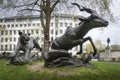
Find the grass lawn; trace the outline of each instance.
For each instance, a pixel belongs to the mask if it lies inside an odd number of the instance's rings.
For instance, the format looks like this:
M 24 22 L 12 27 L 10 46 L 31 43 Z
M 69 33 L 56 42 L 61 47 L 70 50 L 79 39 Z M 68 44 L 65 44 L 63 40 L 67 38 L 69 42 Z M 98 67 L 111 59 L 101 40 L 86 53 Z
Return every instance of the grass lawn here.
M 32 65 L 17 66 L 11 65 L 5 65 L 6 60 L 1 60 L 0 63 L 0 80 L 120 80 L 120 64 L 113 64 L 102 62 L 92 62 L 93 64 L 97 66 L 97 68 L 87 68 L 83 67 L 75 68 L 47 68 L 43 67 L 43 63 L 37 62 Z

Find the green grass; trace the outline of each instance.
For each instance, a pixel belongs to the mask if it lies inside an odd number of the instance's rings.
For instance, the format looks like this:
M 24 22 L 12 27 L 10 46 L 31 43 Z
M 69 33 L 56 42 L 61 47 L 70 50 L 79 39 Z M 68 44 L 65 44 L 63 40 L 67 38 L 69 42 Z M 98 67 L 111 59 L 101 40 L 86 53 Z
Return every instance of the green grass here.
M 29 66 L 32 66 L 30 65 L 19 66 L 9 65 L 5 65 L 6 60 L 1 60 L 0 63 L 0 80 L 120 80 L 120 64 L 111 64 L 103 62 L 93 62 L 91 63 L 97 66 L 97 68 L 87 68 L 83 67 L 75 68 L 44 68 L 44 67 L 40 69 L 36 70 L 32 70 L 34 71 L 28 69 Z

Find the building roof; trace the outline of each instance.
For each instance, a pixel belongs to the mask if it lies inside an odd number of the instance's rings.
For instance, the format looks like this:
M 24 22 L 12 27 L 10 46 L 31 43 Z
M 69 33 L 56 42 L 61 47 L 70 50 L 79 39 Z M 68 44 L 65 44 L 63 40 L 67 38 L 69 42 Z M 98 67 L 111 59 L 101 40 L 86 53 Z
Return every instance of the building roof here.
M 111 52 L 120 52 L 120 50 L 111 50 Z M 101 50 L 103 51 L 100 51 L 100 53 L 105 52 L 105 50 Z
M 14 19 L 23 19 L 30 18 L 28 19 L 40 18 L 40 15 L 31 15 L 29 16 L 14 16 L 8 17 L 0 18 L 0 20 L 7 19 L 11 20 Z M 52 17 L 57 16 L 65 18 L 77 17 L 76 18 L 80 15 L 76 15 L 76 16 L 72 14 L 52 14 L 51 18 Z

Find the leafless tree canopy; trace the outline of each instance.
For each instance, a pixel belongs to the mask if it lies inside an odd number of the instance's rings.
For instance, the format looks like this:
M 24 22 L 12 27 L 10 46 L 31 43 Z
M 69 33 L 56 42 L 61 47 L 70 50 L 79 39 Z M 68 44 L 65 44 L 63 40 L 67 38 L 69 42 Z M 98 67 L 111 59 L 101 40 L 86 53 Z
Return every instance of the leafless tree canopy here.
M 75 2 L 86 7 L 92 7 L 90 8 L 95 9 L 103 15 L 105 15 L 103 14 L 109 15 L 110 19 L 112 17 L 111 12 L 109 7 L 111 2 L 111 0 L 1 0 L 0 4 L 0 8 L 1 12 L 0 14 L 2 17 L 7 16 L 16 16 L 16 14 L 19 15 L 34 15 L 39 14 L 40 16 L 41 21 L 41 25 L 44 31 L 44 51 L 48 51 L 49 49 L 49 37 L 50 21 L 52 12 L 54 14 L 58 13 L 71 14 L 75 14 L 76 16 L 75 11 L 76 13 L 80 13 L 80 11 L 78 12 L 78 8 L 75 7 L 70 4 L 74 2 Z
M 74 13 L 76 9 L 76 13 L 78 13 L 78 9 L 70 4 L 72 3 L 70 2 L 76 2 L 87 7 L 90 7 L 98 11 L 99 11 L 100 14 L 104 16 L 104 15 L 108 17 L 107 18 L 111 19 L 113 18 L 110 10 L 110 6 L 112 2 L 112 0 L 1 0 L 0 1 L 2 4 L 0 6 L 2 10 L 3 13 L 1 13 L 1 16 L 12 16 L 17 14 L 18 15 L 33 15 L 40 14 L 38 13 L 42 10 L 40 9 L 44 10 L 42 9 L 46 7 L 42 6 L 42 5 L 46 5 L 47 3 L 47 1 L 50 1 L 50 5 L 51 9 L 54 4 L 56 5 L 53 7 L 55 7 L 53 13 L 60 13 L 73 14 L 73 11 Z M 55 4 L 56 2 L 58 4 Z

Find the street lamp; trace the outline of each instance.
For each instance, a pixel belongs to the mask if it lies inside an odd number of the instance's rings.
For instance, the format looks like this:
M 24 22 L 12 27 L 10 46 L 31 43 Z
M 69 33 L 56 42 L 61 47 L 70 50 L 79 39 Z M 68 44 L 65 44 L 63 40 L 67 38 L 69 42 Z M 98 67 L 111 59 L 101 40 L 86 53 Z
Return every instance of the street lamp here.
M 110 48 L 109 44 L 110 42 L 110 38 L 108 36 L 107 42 L 106 53 L 106 57 L 109 62 L 110 60 Z
M 110 40 L 108 36 L 107 42 L 107 46 L 109 49 L 109 46 Z

